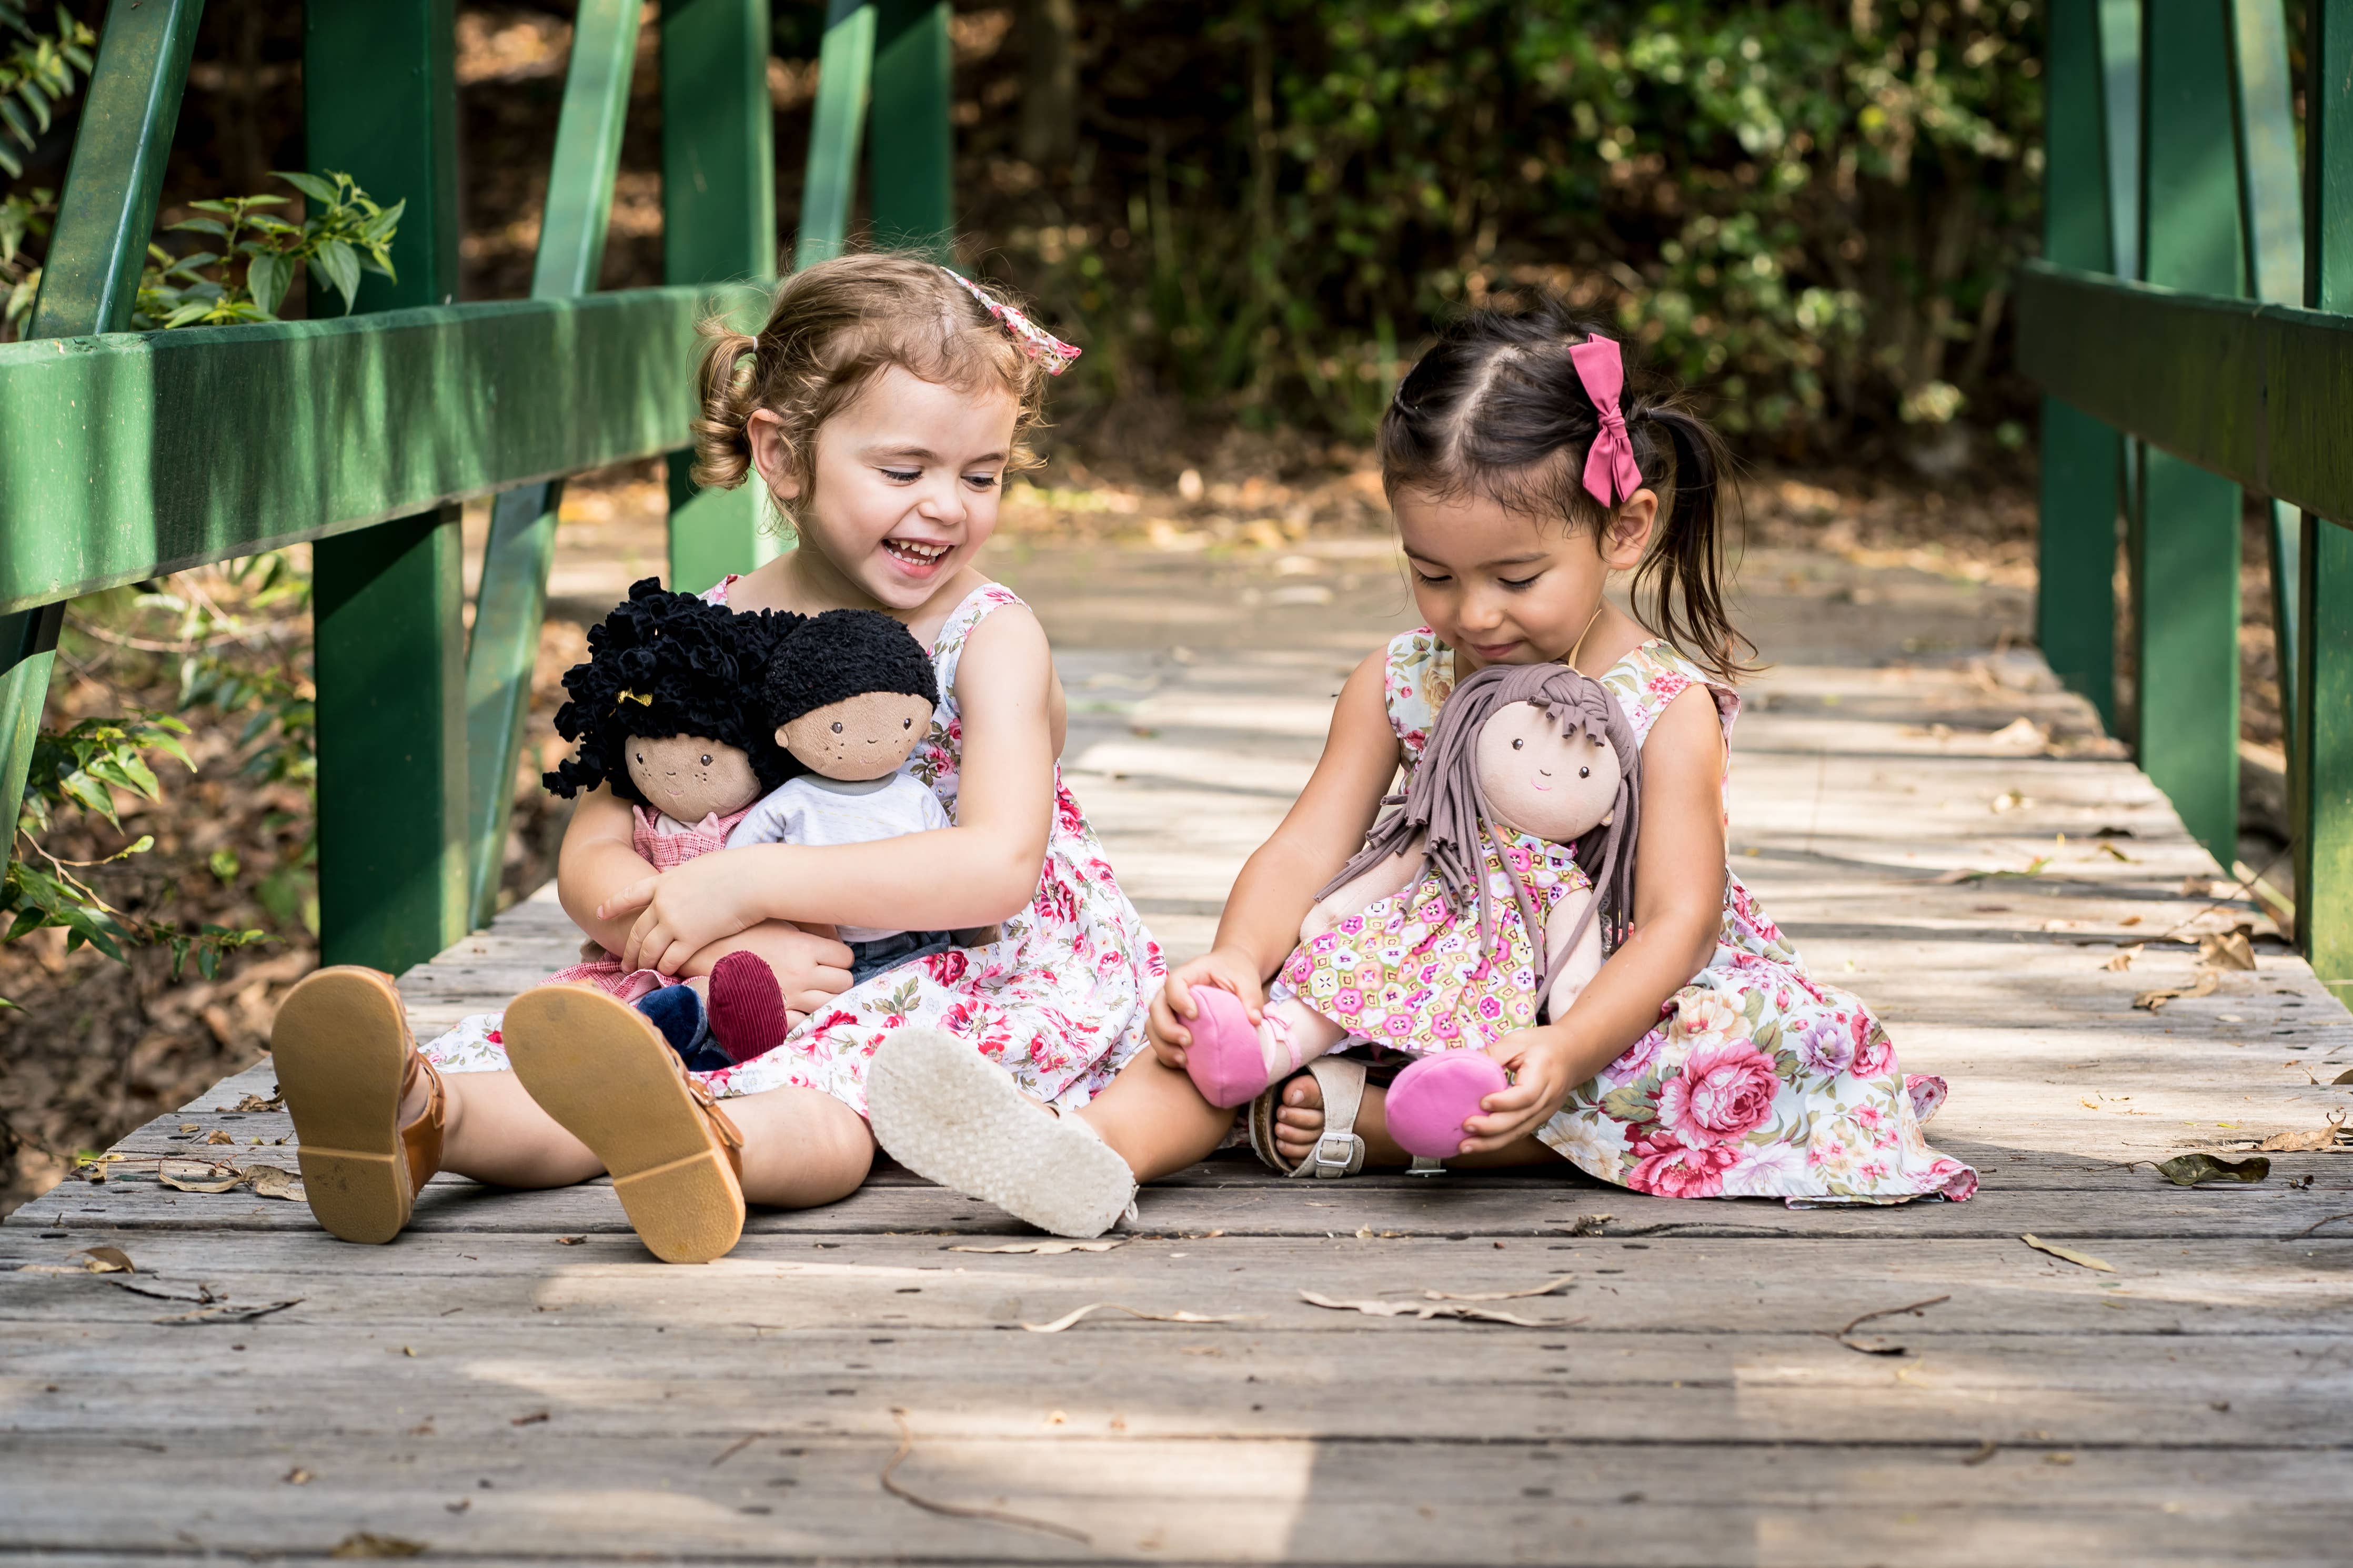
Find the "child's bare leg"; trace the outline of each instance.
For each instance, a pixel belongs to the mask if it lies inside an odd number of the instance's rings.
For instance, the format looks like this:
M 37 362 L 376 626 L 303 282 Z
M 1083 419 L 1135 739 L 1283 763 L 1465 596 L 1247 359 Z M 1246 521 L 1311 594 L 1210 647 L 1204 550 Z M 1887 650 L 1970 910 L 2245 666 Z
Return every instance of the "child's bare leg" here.
M 801 1208 L 834 1202 L 853 1193 L 868 1175 L 876 1148 L 866 1121 L 840 1100 L 818 1089 L 788 1087 L 723 1100 L 720 1107 L 743 1132 L 742 1186 L 747 1202 L 778 1207 Z
M 1076 1113 L 1130 1166 L 1139 1183 L 1151 1181 L 1194 1164 L 1217 1148 L 1230 1126 L 1235 1111 L 1210 1106 L 1185 1072 L 1165 1067 L 1148 1048 L 1132 1058 L 1103 1093 Z
M 1311 1074 L 1301 1073 L 1283 1087 L 1275 1119 L 1275 1141 L 1278 1153 L 1293 1166 L 1311 1154 L 1324 1125 L 1321 1087 Z M 1412 1158 L 1389 1137 L 1385 1120 L 1385 1087 L 1366 1085 L 1355 1128 L 1366 1143 L 1366 1167 L 1405 1167 Z M 1553 1162 L 1561 1157 L 1531 1133 L 1505 1148 L 1479 1155 L 1450 1157 L 1446 1163 L 1452 1169 L 1515 1166 Z
M 553 1119 L 530 1097 L 514 1073 L 501 1072 L 443 1073 L 446 1117 L 441 1168 L 490 1184 L 533 1189 L 573 1184 L 601 1173 L 604 1167 L 586 1144 Z M 404 1125 L 423 1110 L 422 1101 L 401 1108 Z

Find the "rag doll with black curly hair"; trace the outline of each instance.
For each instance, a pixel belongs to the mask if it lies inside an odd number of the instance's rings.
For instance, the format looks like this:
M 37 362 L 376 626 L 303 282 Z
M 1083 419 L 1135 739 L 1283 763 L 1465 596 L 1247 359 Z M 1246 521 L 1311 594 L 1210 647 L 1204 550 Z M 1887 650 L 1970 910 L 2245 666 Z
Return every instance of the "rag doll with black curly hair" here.
M 633 807 L 633 848 L 659 871 L 723 847 L 757 801 L 799 772 L 754 700 L 776 646 L 806 619 L 787 612 L 737 613 L 646 578 L 633 584 L 628 599 L 588 632 L 589 658 L 563 677 L 568 698 L 554 721 L 559 736 L 577 743 L 575 755 L 543 776 L 545 787 L 565 799 L 604 784 Z M 708 975 L 682 982 L 649 969 L 626 970 L 619 958 L 594 942 L 584 943 L 583 961 L 550 977 L 551 982 L 591 984 L 629 1002 L 651 1019 L 690 1068 L 715 1071 L 763 1052 L 779 1042 L 789 1026 L 779 986 L 766 963 L 748 952 L 724 954 Z

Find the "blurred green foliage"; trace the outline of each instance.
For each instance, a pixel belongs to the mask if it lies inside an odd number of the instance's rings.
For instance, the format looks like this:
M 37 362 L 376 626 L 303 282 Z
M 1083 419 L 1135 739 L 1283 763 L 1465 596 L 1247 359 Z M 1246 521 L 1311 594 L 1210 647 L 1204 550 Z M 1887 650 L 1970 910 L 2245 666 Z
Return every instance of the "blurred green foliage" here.
M 1542 288 L 1560 291 L 1647 346 L 1651 363 L 1709 391 L 1711 414 L 1746 446 L 1801 457 L 1919 439 L 1964 415 L 1989 425 L 2022 405 L 2003 351 L 2007 275 L 2033 238 L 2039 198 L 2041 12 L 2022 0 L 1775 0 L 1744 5 L 1609 0 L 1265 0 L 1217 6 L 1129 0 L 1082 8 L 1081 139 L 1070 167 L 1042 170 L 997 155 L 971 205 L 1004 273 L 1037 292 L 1058 325 L 1088 347 L 1077 376 L 1091 402 L 1148 387 L 1265 424 L 1303 423 L 1365 435 L 1418 337 L 1449 310 Z M 986 111 L 967 118 L 972 143 L 1010 142 Z M 1025 45 L 1018 25 L 1000 53 L 1015 69 Z

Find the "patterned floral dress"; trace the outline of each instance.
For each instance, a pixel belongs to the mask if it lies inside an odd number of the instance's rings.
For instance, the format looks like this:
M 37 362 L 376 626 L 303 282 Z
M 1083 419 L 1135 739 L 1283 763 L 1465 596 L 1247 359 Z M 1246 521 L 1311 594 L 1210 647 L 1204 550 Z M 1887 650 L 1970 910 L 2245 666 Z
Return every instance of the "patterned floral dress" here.
M 790 1086 L 828 1091 L 864 1116 L 866 1068 L 877 1047 L 895 1028 L 919 1025 L 944 1029 L 1005 1068 L 1025 1092 L 1063 1108 L 1090 1101 L 1144 1045 L 1148 1005 L 1166 974 L 1162 952 L 1116 881 L 1100 845 L 1057 769 L 1054 816 L 1039 884 L 1029 906 L 1003 923 L 1001 940 L 985 948 L 954 948 L 871 977 L 812 1015 L 777 1048 L 729 1068 L 697 1076 L 723 1098 Z M 1022 603 L 1011 590 L 992 583 L 975 590 L 948 616 L 932 652 L 941 696 L 929 733 L 904 767 L 935 792 L 953 820 L 956 813 L 962 737 L 955 682 L 960 656 L 975 626 L 993 610 Z M 444 1071 L 503 1070 L 508 1066 L 493 1014 L 469 1017 L 423 1049 Z M 723 604 L 732 576 L 705 596 Z
M 1858 997 L 1818 981 L 1729 868 L 1719 942 L 1708 966 L 1662 1005 L 1660 1023 L 1594 1079 L 1572 1090 L 1562 1110 L 1537 1130 L 1541 1140 L 1590 1174 L 1633 1190 L 1670 1196 L 1772 1196 L 1798 1205 L 1897 1202 L 1934 1193 L 1958 1202 L 1975 1194 L 1976 1173 L 1927 1146 L 1921 1127 L 1946 1097 L 1943 1079 L 1903 1075 L 1890 1037 Z M 1633 650 L 1601 677 L 1642 742 L 1673 698 L 1696 685 L 1710 692 L 1729 741 L 1739 699 L 1668 644 L 1654 639 Z M 1439 707 L 1455 686 L 1453 653 L 1426 627 L 1391 640 L 1385 700 L 1409 768 L 1418 763 Z M 1481 1047 L 1491 1032 L 1483 1026 L 1453 1038 L 1382 1039 L 1408 1052 Z M 1377 904 L 1365 914 L 1367 926 L 1393 923 L 1396 914 Z

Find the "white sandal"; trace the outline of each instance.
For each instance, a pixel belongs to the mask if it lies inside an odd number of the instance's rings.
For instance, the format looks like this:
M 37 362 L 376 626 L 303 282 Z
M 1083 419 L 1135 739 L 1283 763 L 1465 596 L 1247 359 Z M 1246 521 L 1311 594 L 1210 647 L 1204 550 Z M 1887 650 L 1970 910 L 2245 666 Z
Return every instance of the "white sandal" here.
M 870 1121 L 875 1138 L 893 1158 L 924 1178 L 987 1203 L 1054 1235 L 1083 1238 L 1098 1237 L 1134 1211 L 1136 1181 L 1125 1162 L 1081 1118 L 1043 1109 L 1023 1096 L 1009 1075 L 970 1045 L 937 1030 L 907 1026 L 885 1038 L 870 1063 L 866 1084 Z
M 1362 1171 L 1366 1147 L 1356 1129 L 1367 1075 L 1365 1063 L 1347 1057 L 1327 1055 L 1312 1060 L 1306 1068 L 1322 1089 L 1324 1127 L 1314 1149 L 1295 1165 L 1286 1165 L 1275 1144 L 1274 1125 L 1282 1090 L 1296 1075 L 1286 1076 L 1250 1102 L 1249 1131 L 1251 1148 L 1268 1167 L 1287 1177 L 1312 1176 L 1326 1180 L 1354 1176 Z

